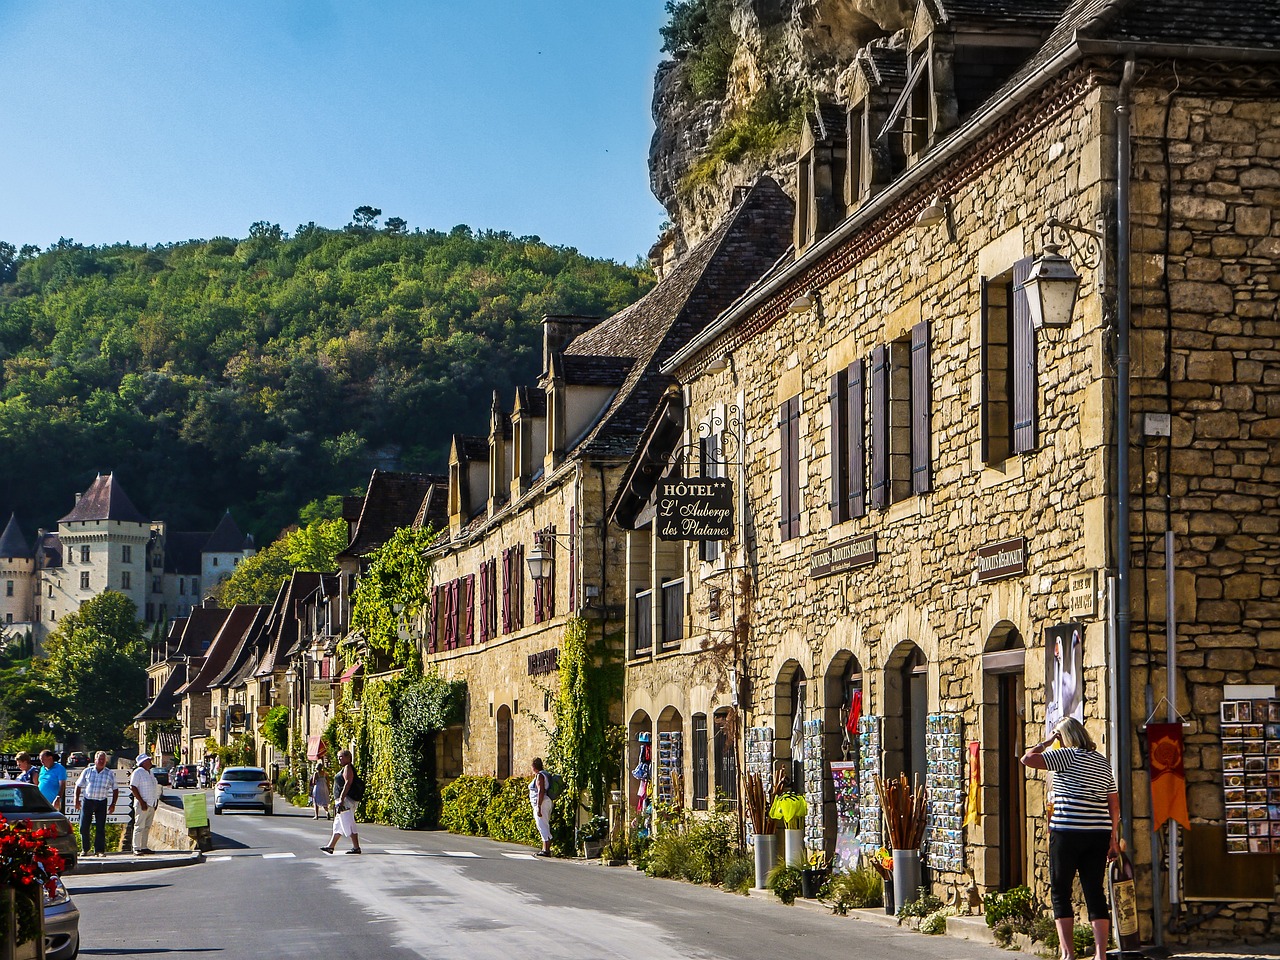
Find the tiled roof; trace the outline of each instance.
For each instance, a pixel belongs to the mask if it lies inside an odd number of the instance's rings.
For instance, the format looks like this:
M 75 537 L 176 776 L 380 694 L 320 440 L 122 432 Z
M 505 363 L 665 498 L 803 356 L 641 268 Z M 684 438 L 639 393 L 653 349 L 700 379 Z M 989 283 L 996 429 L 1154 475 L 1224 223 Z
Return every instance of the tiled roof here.
M 237 605 L 232 607 L 205 654 L 204 660 L 195 676 L 177 693 L 186 694 L 206 692 L 215 680 L 226 670 L 228 663 L 240 650 L 246 634 L 257 617 L 265 615 L 269 607 L 256 605 Z
M 772 178 L 763 177 L 750 189 L 745 200 L 659 283 L 641 299 L 573 340 L 565 352 L 567 356 L 635 357 L 635 361 L 612 403 L 573 454 L 625 458 L 631 455 L 659 397 L 670 381 L 658 373 L 656 365 L 709 323 L 774 264 L 791 242 L 793 203 Z
M 907 58 L 905 49 L 896 49 L 881 40 L 875 40 L 860 50 L 855 61 L 864 71 L 873 85 L 898 90 L 905 83 L 907 76 Z
M 255 672 L 257 676 L 266 676 L 278 669 L 284 669 L 295 648 L 301 632 L 297 613 L 296 602 L 312 593 L 319 587 L 324 574 L 318 573 L 297 571 L 280 587 L 268 621 L 268 641 Z
M 43 568 L 54 568 L 62 566 L 63 550 L 60 538 L 56 533 L 46 532 L 42 538 L 38 536 L 35 548 L 39 566 Z
M 490 455 L 490 450 L 488 436 L 484 437 L 471 435 L 455 434 L 453 438 L 453 444 L 457 451 L 460 462 L 488 462 Z
M 246 537 L 235 522 L 228 509 L 202 547 L 202 553 L 240 553 L 245 549 Z
M 563 375 L 565 383 L 570 385 L 615 387 L 621 384 L 634 363 L 633 358 L 626 357 L 580 355 L 564 355 L 562 360 L 557 362 L 557 372 Z
M 545 391 L 538 386 L 519 386 L 516 391 L 516 400 L 515 407 L 519 408 L 522 415 L 534 417 L 545 417 L 547 408 Z
M 34 553 L 22 532 L 16 519 L 16 514 L 12 514 L 0 537 L 0 557 L 30 559 L 34 557 Z
M 439 483 L 431 485 L 420 506 L 413 525 L 417 529 L 429 528 L 438 531 L 447 530 L 448 526 L 447 500 L 448 492 L 446 483 Z
M 192 608 L 188 616 L 176 648 L 173 653 L 180 656 L 204 657 L 216 636 L 224 624 L 230 612 L 227 608 L 197 606 Z
M 1103 36 L 1108 39 L 1135 42 L 1280 49 L 1280 9 L 1274 0 L 1235 0 L 1210 6 L 1185 0 L 1133 0 L 1119 5 L 1117 15 L 1104 28 Z
M 930 0 L 931 4 L 940 10 L 943 18 L 950 23 L 964 23 L 997 24 L 1021 27 L 1037 26 L 1050 27 L 1057 23 L 1067 5 L 1067 0 Z
M 61 518 L 60 523 L 84 521 L 109 520 L 145 524 L 149 522 L 133 504 L 112 473 L 105 476 L 99 475 L 80 498 L 71 512 Z
M 199 575 L 202 571 L 201 547 L 209 540 L 210 532 L 204 532 L 173 532 L 166 535 L 164 547 L 164 571 L 171 574 L 184 575 Z
M 806 120 L 814 140 L 818 142 L 843 141 L 847 131 L 847 115 L 844 107 L 831 101 L 821 100 L 815 104 L 815 109 L 806 113 Z
M 254 615 L 238 637 L 233 636 L 233 645 L 224 661 L 223 668 L 204 683 L 207 688 L 234 686 L 240 680 L 250 675 L 257 662 L 259 648 L 272 607 L 268 606 L 259 606 L 254 608 Z
M 364 556 L 386 543 L 397 528 L 412 526 L 427 490 L 432 483 L 447 483 L 447 479 L 437 475 L 392 472 L 375 470 L 370 479 L 351 541 L 343 552 L 343 556 Z
M 135 721 L 160 720 L 176 718 L 178 711 L 178 703 L 177 690 L 185 683 L 185 672 L 180 664 L 168 676 L 153 700 L 138 714 L 134 716 Z

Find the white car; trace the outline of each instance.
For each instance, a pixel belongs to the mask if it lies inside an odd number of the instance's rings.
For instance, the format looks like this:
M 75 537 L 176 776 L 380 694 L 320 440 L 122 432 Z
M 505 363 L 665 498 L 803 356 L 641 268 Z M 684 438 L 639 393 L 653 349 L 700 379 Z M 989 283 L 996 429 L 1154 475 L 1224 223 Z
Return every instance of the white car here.
M 259 809 L 266 815 L 273 814 L 273 796 L 271 782 L 265 770 L 258 767 L 230 767 L 222 770 L 215 786 L 214 815 L 221 815 L 225 809 Z

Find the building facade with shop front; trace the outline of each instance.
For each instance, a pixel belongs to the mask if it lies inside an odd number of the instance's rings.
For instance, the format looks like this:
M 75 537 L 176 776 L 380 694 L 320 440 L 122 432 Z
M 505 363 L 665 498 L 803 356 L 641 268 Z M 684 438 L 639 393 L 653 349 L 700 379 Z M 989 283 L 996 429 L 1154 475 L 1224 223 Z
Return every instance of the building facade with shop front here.
M 683 385 L 641 441 L 663 469 L 632 467 L 613 509 L 630 535 L 627 714 L 636 729 L 682 733 L 684 799 L 695 806 L 718 791 L 714 715 L 736 703 L 741 717 L 737 753 L 745 770 L 785 767 L 809 794 L 808 843 L 838 852 L 882 840 L 870 774 L 917 778 L 931 789 L 924 861 L 932 883 L 1000 890 L 1025 882 L 1047 896 L 1046 781 L 1017 762 L 1059 713 L 1076 714 L 1121 768 L 1127 830 L 1138 869 L 1144 938 L 1263 936 L 1277 914 L 1269 838 L 1235 832 L 1250 814 L 1246 782 L 1233 805 L 1223 752 L 1249 763 L 1254 724 L 1223 723 L 1222 710 L 1275 697 L 1277 666 L 1277 380 L 1262 369 L 1275 352 L 1280 135 L 1272 122 L 1280 89 L 1273 19 L 1228 17 L 1229 36 L 1192 48 L 1200 16 L 1188 3 L 1036 5 L 1012 25 L 975 3 L 950 16 L 923 2 L 904 48 L 866 47 L 851 70 L 844 101 L 811 114 L 798 165 L 795 254 L 662 366 Z M 1186 718 L 1184 764 L 1191 827 L 1170 864 L 1164 824 L 1152 831 L 1150 779 L 1139 733 L 1145 719 Z M 657 536 L 662 472 L 685 478 L 733 480 L 736 528 L 726 541 L 667 543 Z M 1052 241 L 1081 279 L 1075 304 L 1037 319 L 1034 279 Z M 1117 513 L 1128 510 L 1129 603 L 1119 610 Z M 1173 597 L 1176 662 L 1166 689 L 1167 596 Z M 1115 429 L 1119 381 L 1131 387 L 1132 415 Z M 1116 370 L 1121 326 L 1131 325 L 1131 368 Z M 979 806 L 967 826 L 970 750 L 974 751 Z M 681 610 L 647 594 L 679 580 Z M 1162 550 L 1166 529 L 1173 533 L 1171 591 Z M 1124 450 L 1130 483 L 1119 493 L 1117 446 Z M 1127 636 L 1132 653 L 1123 665 L 1109 649 Z

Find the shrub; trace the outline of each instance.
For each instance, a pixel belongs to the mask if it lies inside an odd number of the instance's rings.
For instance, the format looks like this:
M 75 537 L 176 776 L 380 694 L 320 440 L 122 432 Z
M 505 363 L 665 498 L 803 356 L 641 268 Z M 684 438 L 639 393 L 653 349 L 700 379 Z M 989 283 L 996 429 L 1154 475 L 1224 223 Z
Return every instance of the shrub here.
M 685 878 L 697 883 L 718 884 L 722 882 L 727 861 L 738 852 L 736 819 L 724 809 L 718 809 L 706 816 L 692 817 L 685 822 L 684 829 L 689 851 L 689 860 Z
M 123 836 L 127 825 L 118 823 L 106 823 L 106 850 L 111 851 L 119 851 L 122 847 Z M 72 828 L 78 850 L 83 848 L 78 823 L 73 823 Z
M 802 873 L 800 868 L 784 864 L 778 864 L 769 873 L 765 884 L 778 898 L 783 904 L 792 905 L 802 889 Z
M 1047 926 L 1037 923 L 1032 933 L 1032 940 L 1043 940 L 1045 953 L 1055 956 L 1060 955 L 1060 939 L 1052 919 L 1044 918 L 1047 922 Z M 1095 943 L 1092 927 L 1088 924 L 1076 923 L 1073 927 L 1073 938 L 1076 957 L 1087 957 L 1093 955 Z
M 983 897 L 984 914 L 989 927 L 993 928 L 1002 922 L 1008 921 L 1016 927 L 1026 923 L 1029 932 L 1031 922 L 1038 916 L 1041 910 L 1029 887 L 1022 885 L 1003 892 L 990 892 Z
M 503 783 L 500 790 L 490 801 L 485 814 L 485 823 L 488 836 L 495 840 L 535 846 L 541 846 L 541 841 L 528 797 L 529 778 L 511 777 Z
M 289 708 L 285 705 L 281 704 L 270 708 L 263 720 L 260 728 L 265 740 L 282 753 L 287 752 L 289 733 Z
M 920 933 L 931 935 L 939 935 L 946 933 L 946 918 L 954 914 L 950 908 L 943 908 L 929 914 L 921 920 L 919 927 Z
M 460 776 L 443 789 L 441 800 L 440 823 L 451 833 L 482 836 L 488 833 L 487 814 L 490 803 L 501 791 L 501 786 L 495 778 L 484 776 Z
M 922 886 L 918 888 L 916 898 L 901 905 L 898 912 L 898 922 L 900 926 L 904 920 L 912 919 L 922 920 L 931 914 L 941 910 L 944 905 L 942 900 L 931 892 L 927 887 Z
M 13 754 L 26 751 L 35 759 L 43 749 L 53 749 L 55 745 L 53 737 L 50 733 L 38 731 L 30 731 L 19 733 L 5 740 L 3 744 L 3 752 Z
M 692 870 L 690 845 L 685 835 L 677 830 L 671 830 L 659 834 L 653 841 L 647 862 L 646 871 L 650 876 L 677 879 L 686 879 Z
M 883 906 L 883 882 L 880 876 L 871 866 L 864 864 L 855 868 L 834 874 L 824 886 L 822 899 L 831 903 L 833 913 L 840 915 L 847 915 L 848 909 Z
M 746 895 L 753 885 L 755 874 L 753 856 L 740 851 L 736 851 L 728 856 L 723 863 L 721 884 L 724 889 L 739 894 Z

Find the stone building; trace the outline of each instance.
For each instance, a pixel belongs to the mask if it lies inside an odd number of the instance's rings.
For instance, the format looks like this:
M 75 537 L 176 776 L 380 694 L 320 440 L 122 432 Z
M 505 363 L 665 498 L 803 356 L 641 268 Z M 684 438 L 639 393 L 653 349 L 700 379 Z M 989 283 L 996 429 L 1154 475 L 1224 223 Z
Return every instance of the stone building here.
M 448 679 L 466 679 L 468 713 L 459 744 L 461 772 L 505 777 L 525 771 L 531 758 L 544 752 L 558 652 L 566 620 L 577 614 L 588 619 L 591 640 L 603 640 L 607 656 L 617 648 L 625 596 L 623 542 L 604 515 L 645 425 L 671 380 L 657 372 L 657 363 L 706 326 L 783 253 L 792 204 L 773 181 L 764 181 L 743 194 L 723 223 L 640 300 L 610 318 L 548 317 L 544 322 L 543 373 L 537 385 L 518 387 L 510 413 L 495 398 L 488 437 L 455 437 L 451 450 L 447 497 L 448 529 L 432 550 L 434 586 L 425 624 L 425 661 Z
M 902 43 L 870 45 L 857 55 L 843 99 L 810 115 L 797 168 L 794 252 L 662 365 L 683 387 L 652 420 L 613 509 L 629 534 L 626 711 L 633 733 L 680 733 L 685 800 L 697 806 L 737 772 L 714 755 L 715 716 L 737 703 L 743 730 L 734 750 L 749 769 L 784 763 L 809 794 L 808 842 L 839 851 L 882 840 L 868 774 L 917 776 L 932 789 L 924 862 L 934 885 L 964 884 L 969 873 L 984 892 L 1027 882 L 1047 894 L 1046 782 L 1017 763 L 1056 711 L 1079 714 L 1119 768 L 1126 832 L 1138 867 L 1144 940 L 1262 938 L 1278 920 L 1271 827 L 1264 725 L 1233 722 L 1274 703 L 1280 674 L 1280 377 L 1275 372 L 1280 256 L 1280 25 L 1264 3 L 1246 2 L 1208 12 L 1183 0 L 1005 4 L 923 0 Z M 663 511 L 653 491 L 663 475 L 733 480 L 735 531 L 727 541 L 674 545 L 649 535 Z M 1191 831 L 1153 830 L 1143 721 L 1183 718 Z M 981 807 L 976 826 L 964 827 L 968 750 L 976 743 Z M 1055 271 L 1080 277 L 1075 303 L 1040 298 Z M 1167 630 L 1176 637 L 1173 665 L 1165 656 Z

